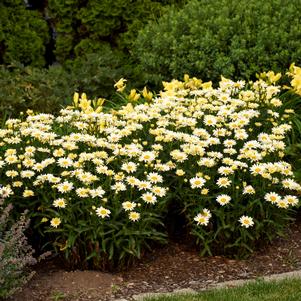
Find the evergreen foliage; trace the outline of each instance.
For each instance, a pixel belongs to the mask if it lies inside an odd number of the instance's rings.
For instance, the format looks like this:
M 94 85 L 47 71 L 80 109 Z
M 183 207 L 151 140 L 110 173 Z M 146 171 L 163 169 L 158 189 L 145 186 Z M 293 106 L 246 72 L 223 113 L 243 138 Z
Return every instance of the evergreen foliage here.
M 164 7 L 169 4 L 184 2 L 171 0 L 162 1 L 142 0 L 128 1 L 118 0 L 114 1 L 106 0 L 101 1 L 93 0 L 89 1 L 71 0 L 64 2 L 57 0 L 49 0 L 48 5 L 49 13 L 57 33 L 56 42 L 56 50 L 55 48 L 56 59 L 61 63 L 73 58 L 80 57 L 88 53 L 101 52 L 105 52 L 108 46 L 128 53 L 133 40 L 135 39 L 139 29 L 143 28 L 145 23 L 149 20 L 156 20 L 162 13 Z
M 274 0 L 269 1 L 247 0 L 223 0 L 219 1 L 197 0 L 192 0 L 181 10 L 170 9 L 158 22 L 153 22 L 147 26 L 140 32 L 133 48 L 135 54 L 140 60 L 142 67 L 148 77 L 149 81 L 159 83 L 162 79 L 181 78 L 186 73 L 206 80 L 210 79 L 216 82 L 220 79 L 220 75 L 237 79 L 243 78 L 248 79 L 253 78 L 256 72 L 269 70 L 280 71 L 286 70 L 292 62 L 300 63 L 301 53 L 301 34 L 299 26 L 301 21 L 300 0 Z
M 26 65 L 30 65 L 38 67 L 42 67 L 45 66 L 45 56 L 46 46 L 49 41 L 49 30 L 46 22 L 40 12 L 36 11 L 27 10 L 23 0 L 5 0 L 0 2 L 0 13 L 1 17 L 0 28 L 0 63 L 10 64 L 13 61 L 18 61 Z

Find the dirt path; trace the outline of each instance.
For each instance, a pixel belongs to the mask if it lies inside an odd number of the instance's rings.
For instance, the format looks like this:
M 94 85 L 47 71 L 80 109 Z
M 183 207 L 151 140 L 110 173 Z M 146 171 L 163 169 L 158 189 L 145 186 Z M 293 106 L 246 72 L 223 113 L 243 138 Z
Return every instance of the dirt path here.
M 166 292 L 184 288 L 191 288 L 195 290 L 200 290 L 214 285 L 221 282 L 239 279 L 251 279 L 262 276 L 292 271 L 301 269 L 301 217 L 289 230 L 287 238 L 279 238 L 271 245 L 254 254 L 247 260 L 232 260 L 221 256 L 207 257 L 199 257 L 198 252 L 192 248 L 178 243 L 171 243 L 167 246 L 153 251 L 148 257 L 126 272 L 113 274 L 94 271 L 73 271 L 69 272 L 62 270 L 58 264 L 53 261 L 46 261 L 37 267 L 35 276 L 22 292 L 13 298 L 14 301 L 83 301 L 90 300 L 95 301 L 121 299 L 131 300 L 132 296 L 140 293 L 153 292 Z

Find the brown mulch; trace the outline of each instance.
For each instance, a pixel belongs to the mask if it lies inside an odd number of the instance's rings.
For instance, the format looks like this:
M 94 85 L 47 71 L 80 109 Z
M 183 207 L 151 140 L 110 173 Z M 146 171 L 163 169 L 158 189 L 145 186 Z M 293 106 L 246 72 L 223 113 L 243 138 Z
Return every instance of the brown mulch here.
M 132 295 L 148 292 L 165 292 L 183 288 L 189 288 L 200 290 L 211 286 L 219 282 L 238 279 L 250 279 L 262 276 L 301 269 L 301 217 L 288 231 L 287 238 L 277 238 L 273 244 L 262 249 L 246 260 L 238 260 L 228 259 L 222 256 L 200 257 L 197 251 L 192 248 L 182 244 L 173 242 L 163 248 L 154 250 L 146 259 L 128 271 L 114 274 L 91 271 L 76 271 L 68 272 L 64 270 L 53 261 L 45 261 L 36 268 L 36 274 L 23 290 L 12 299 L 16 301 L 57 301 L 61 300 L 68 301 L 84 301 L 88 300 L 97 301 L 124 298 L 130 301 Z

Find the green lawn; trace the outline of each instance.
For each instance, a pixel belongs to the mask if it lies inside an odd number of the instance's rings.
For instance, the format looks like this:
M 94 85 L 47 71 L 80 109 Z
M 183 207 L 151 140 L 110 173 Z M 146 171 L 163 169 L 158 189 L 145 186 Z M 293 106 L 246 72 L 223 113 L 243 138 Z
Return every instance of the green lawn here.
M 194 295 L 186 294 L 174 296 L 164 296 L 156 298 L 148 298 L 144 300 L 151 301 L 301 301 L 301 279 L 294 279 L 290 278 L 285 280 L 279 281 L 267 282 L 260 280 L 248 283 L 242 286 L 234 288 L 218 289 L 202 292 L 198 294 Z

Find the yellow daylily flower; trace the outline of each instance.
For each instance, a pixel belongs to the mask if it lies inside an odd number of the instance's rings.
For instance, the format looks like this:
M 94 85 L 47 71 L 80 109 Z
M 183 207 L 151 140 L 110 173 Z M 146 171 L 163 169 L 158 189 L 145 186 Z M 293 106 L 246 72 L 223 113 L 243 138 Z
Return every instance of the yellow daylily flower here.
M 147 100 L 150 101 L 151 101 L 153 97 L 153 93 L 149 91 L 148 91 L 146 87 L 145 86 L 142 92 L 143 97 Z
M 136 89 L 132 89 L 130 92 L 129 96 L 128 97 L 130 101 L 134 101 L 135 102 L 140 98 L 140 94 L 137 93 Z
M 124 88 L 125 90 L 126 85 L 125 83 L 127 80 L 123 78 L 122 78 L 117 82 L 115 83 L 114 87 L 116 88 L 117 92 L 123 92 Z

